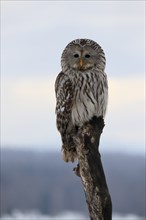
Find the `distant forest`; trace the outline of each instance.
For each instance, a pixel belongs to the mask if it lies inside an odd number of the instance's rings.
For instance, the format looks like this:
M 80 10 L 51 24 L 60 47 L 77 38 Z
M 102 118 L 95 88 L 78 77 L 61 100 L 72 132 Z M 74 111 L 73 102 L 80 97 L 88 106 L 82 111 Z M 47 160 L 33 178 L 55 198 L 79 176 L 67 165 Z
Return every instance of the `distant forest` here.
M 61 154 L 57 153 L 44 152 L 21 150 L 15 150 L 1 149 L 1 179 L 0 177 L 1 191 L 1 215 L 5 213 L 10 213 L 14 210 L 26 211 L 37 210 L 44 214 L 55 215 L 67 210 L 72 211 L 81 212 L 87 215 L 87 209 L 83 189 L 79 177 L 76 176 L 72 170 L 77 165 L 70 163 L 68 164 L 62 161 Z M 141 216 L 145 216 L 145 160 L 144 156 L 117 154 L 107 154 L 104 153 L 101 155 L 109 189 L 112 198 L 113 208 L 113 212 L 116 213 L 126 214 L 131 213 Z

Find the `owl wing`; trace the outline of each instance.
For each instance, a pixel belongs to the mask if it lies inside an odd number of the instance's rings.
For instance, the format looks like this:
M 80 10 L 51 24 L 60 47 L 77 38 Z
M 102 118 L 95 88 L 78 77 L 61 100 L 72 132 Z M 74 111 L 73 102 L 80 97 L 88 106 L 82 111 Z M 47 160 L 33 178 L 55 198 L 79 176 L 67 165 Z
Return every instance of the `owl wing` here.
M 69 124 L 70 122 L 71 124 L 71 111 L 73 103 L 73 86 L 71 81 L 67 75 L 62 72 L 61 71 L 57 77 L 55 84 L 56 99 L 57 101 L 56 105 L 57 123 L 57 127 L 63 137 L 66 133 L 67 128 L 68 130 Z
M 97 78 L 97 87 L 93 88 L 95 89 L 94 92 L 98 105 L 97 109 L 98 111 L 97 116 L 100 116 L 105 117 L 107 105 L 108 99 L 108 86 L 107 77 L 105 73 L 103 71 L 102 73 L 101 71 L 100 76 L 101 77 Z

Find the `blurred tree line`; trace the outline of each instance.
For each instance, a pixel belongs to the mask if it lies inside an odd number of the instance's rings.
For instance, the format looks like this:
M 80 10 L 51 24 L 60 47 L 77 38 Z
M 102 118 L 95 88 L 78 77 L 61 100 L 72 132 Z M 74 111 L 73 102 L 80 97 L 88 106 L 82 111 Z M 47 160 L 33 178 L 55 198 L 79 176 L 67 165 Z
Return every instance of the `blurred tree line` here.
M 87 209 L 85 201 L 84 194 L 80 180 L 72 171 L 76 164 L 67 164 L 63 162 L 59 153 L 41 152 L 37 151 L 1 149 L 1 176 L 0 180 L 1 188 L 1 200 L 0 204 L 1 208 L 1 215 L 5 213 L 10 213 L 14 210 L 26 211 L 37 210 L 44 214 L 55 215 L 67 210 L 85 213 L 87 213 Z M 124 214 L 132 213 L 143 217 L 145 213 L 145 163 L 144 156 L 116 154 L 106 154 L 102 154 L 102 160 L 113 204 L 113 212 Z

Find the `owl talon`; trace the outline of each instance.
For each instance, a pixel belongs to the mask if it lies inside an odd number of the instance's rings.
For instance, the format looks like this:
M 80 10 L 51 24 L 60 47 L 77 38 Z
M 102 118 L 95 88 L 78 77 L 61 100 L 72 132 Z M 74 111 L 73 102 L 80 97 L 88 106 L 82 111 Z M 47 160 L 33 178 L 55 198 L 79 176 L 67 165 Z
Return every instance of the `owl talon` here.
M 73 170 L 75 174 L 79 177 L 80 177 L 80 168 L 78 163 L 76 168 L 75 166 L 73 169 Z

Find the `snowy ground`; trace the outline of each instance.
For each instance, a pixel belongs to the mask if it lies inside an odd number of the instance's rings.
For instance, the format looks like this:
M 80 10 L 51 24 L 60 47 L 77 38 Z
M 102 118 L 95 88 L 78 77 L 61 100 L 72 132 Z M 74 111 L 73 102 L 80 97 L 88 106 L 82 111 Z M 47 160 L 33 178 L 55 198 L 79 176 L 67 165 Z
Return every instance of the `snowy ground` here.
M 83 214 L 78 213 L 66 212 L 56 216 L 52 216 L 52 217 L 47 215 L 43 215 L 37 212 L 26 213 L 18 212 L 20 211 L 15 211 L 11 214 L 13 215 L 5 215 L 1 217 L 1 220 L 88 220 L 89 218 L 82 215 Z M 145 220 L 145 218 L 143 218 L 130 214 L 132 215 L 124 215 L 114 214 L 113 216 L 113 220 Z

